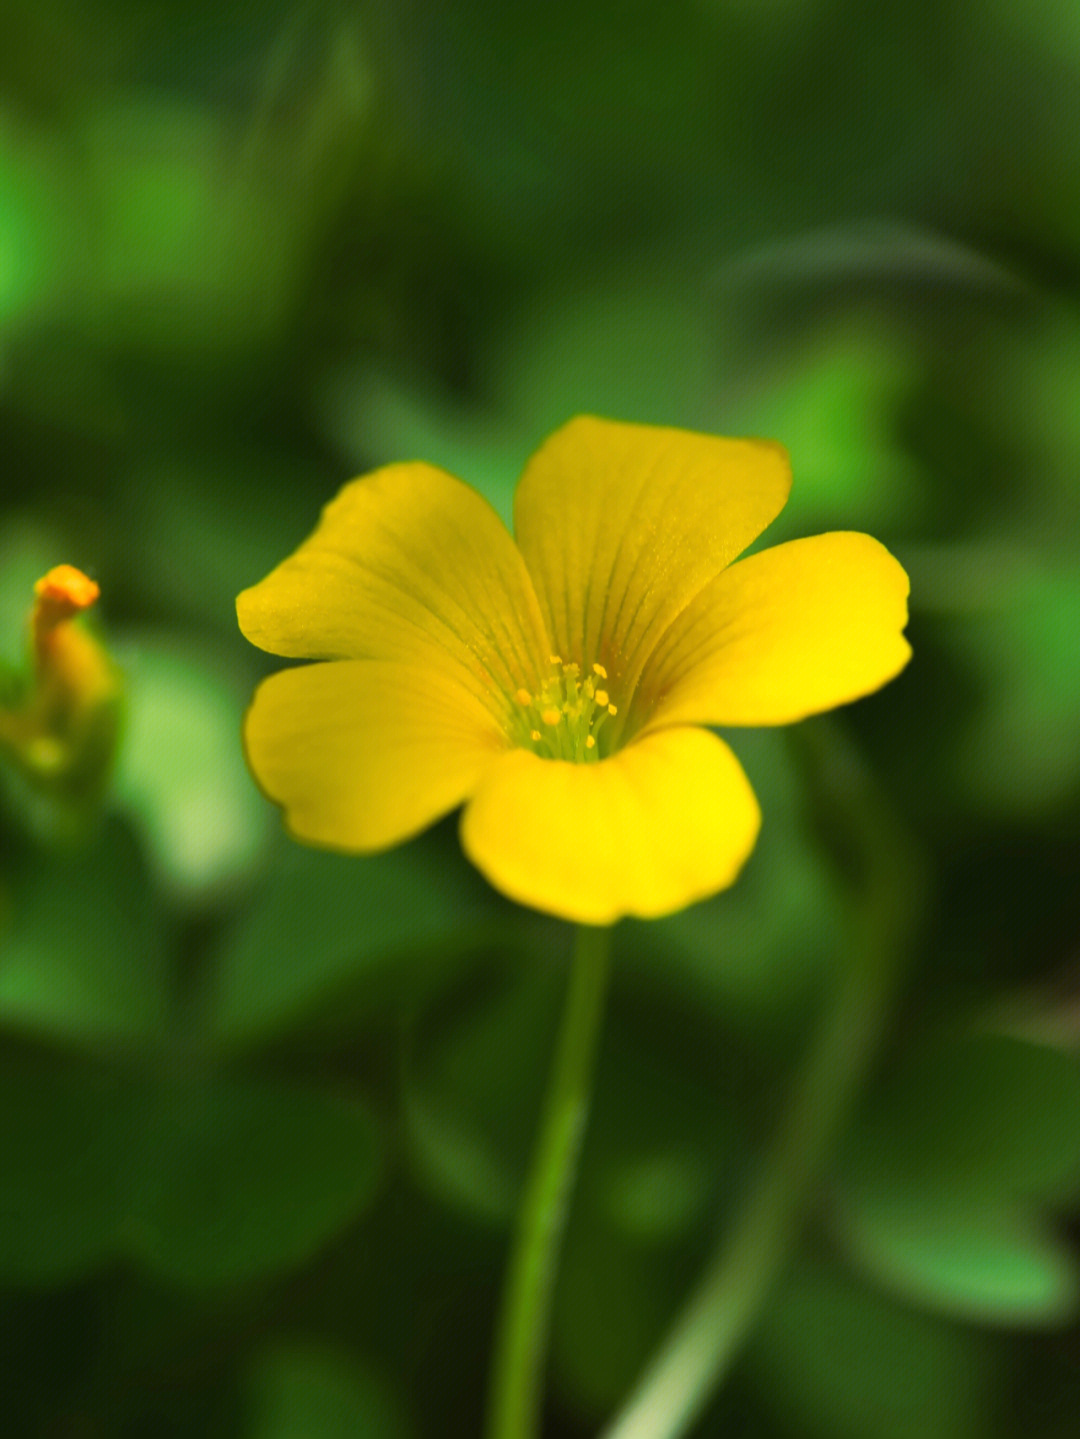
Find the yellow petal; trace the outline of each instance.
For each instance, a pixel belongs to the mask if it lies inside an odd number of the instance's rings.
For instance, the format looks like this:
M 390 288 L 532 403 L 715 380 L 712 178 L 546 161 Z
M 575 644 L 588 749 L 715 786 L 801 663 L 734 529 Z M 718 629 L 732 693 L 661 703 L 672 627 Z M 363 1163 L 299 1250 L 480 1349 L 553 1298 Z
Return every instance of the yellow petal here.
M 838 532 L 779 545 L 738 562 L 713 580 L 674 622 L 647 663 L 635 700 L 636 718 L 652 727 L 669 724 L 770 725 L 792 722 L 868 694 L 896 676 L 912 653 L 901 633 L 907 621 L 908 578 L 902 567 L 879 542 L 863 534 Z
M 604 664 L 616 694 L 629 694 L 647 654 L 667 626 L 699 589 L 750 544 L 783 507 L 790 489 L 790 469 L 784 449 L 769 441 L 724 439 L 671 429 L 614 422 L 585 416 L 574 419 L 551 436 L 527 464 L 515 498 L 515 532 L 536 588 L 555 650 L 566 659 Z
M 433 678 L 409 666 L 373 661 L 341 661 L 286 669 L 261 682 L 245 719 L 244 734 L 248 764 L 266 796 L 283 807 L 289 832 L 302 841 L 346 851 L 370 853 L 412 837 L 460 804 L 475 788 L 483 771 L 508 743 L 486 708 L 463 686 L 438 673 Z
M 570 920 L 606 925 L 625 915 L 657 918 L 731 885 L 754 846 L 761 816 L 750 785 L 730 749 L 715 736 L 701 729 L 668 729 L 647 736 L 599 764 L 580 764 L 542 759 L 525 750 L 510 750 L 485 773 L 462 818 L 462 843 L 468 855 L 493 885 L 514 900 Z
M 497 514 L 476 492 L 444 472 L 420 462 L 388 466 L 347 485 L 325 509 L 316 531 L 263 581 L 238 596 L 239 627 L 250 641 L 273 653 L 300 658 L 412 661 L 467 675 L 473 692 L 491 699 L 493 689 L 505 695 L 538 682 L 534 659 L 550 651 L 533 588 L 520 554 Z

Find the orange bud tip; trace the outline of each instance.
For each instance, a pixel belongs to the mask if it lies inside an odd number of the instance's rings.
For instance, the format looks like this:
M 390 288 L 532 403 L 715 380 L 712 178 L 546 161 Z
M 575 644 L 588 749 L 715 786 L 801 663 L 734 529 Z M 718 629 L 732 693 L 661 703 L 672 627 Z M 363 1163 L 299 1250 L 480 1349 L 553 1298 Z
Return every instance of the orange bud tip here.
M 99 598 L 100 590 L 98 584 L 72 565 L 62 564 L 54 567 L 35 583 L 34 590 L 40 605 L 49 608 L 57 618 L 73 615 L 90 607 Z

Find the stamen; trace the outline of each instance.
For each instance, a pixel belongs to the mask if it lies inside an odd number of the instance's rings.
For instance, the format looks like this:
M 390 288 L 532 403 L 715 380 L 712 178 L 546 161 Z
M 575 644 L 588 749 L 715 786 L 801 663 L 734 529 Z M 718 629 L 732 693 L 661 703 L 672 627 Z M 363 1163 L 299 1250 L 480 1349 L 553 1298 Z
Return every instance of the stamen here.
M 610 748 L 599 746 L 598 735 L 606 720 L 617 712 L 607 689 L 598 687 L 598 682 L 608 678 L 603 665 L 595 664 L 586 667 L 588 672 L 582 677 L 582 664 L 552 655 L 552 671 L 536 693 L 520 685 L 513 693 L 512 731 L 519 743 L 534 750 L 541 757 L 570 762 L 594 762 L 604 757 Z

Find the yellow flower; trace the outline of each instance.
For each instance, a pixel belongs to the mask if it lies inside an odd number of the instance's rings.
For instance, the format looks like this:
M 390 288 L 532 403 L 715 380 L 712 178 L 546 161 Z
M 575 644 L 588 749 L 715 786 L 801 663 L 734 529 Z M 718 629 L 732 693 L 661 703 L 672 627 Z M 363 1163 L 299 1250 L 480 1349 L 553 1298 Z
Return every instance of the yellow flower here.
M 893 557 L 868 535 L 843 532 L 787 543 L 731 564 L 779 513 L 791 487 L 787 456 L 779 445 L 578 417 L 551 436 L 526 465 L 514 499 L 515 540 L 479 494 L 446 473 L 421 462 L 390 465 L 345 486 L 301 548 L 237 600 L 240 628 L 252 643 L 281 656 L 323 661 L 274 674 L 259 686 L 245 722 L 246 751 L 253 774 L 299 840 L 350 852 L 372 852 L 398 844 L 464 803 L 460 837 L 467 854 L 493 885 L 516 901 L 586 924 L 671 913 L 732 883 L 755 844 L 761 812 L 730 747 L 704 727 L 788 723 L 870 693 L 897 674 L 911 655 L 905 639 L 907 576 Z

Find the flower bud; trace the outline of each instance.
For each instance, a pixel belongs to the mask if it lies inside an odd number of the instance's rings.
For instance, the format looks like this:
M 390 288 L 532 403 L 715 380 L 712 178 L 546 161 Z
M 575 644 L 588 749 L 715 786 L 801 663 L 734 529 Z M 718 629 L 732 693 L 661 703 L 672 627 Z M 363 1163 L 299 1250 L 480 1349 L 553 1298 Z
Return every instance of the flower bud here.
M 14 704 L 0 710 L 0 744 L 32 786 L 81 809 L 99 800 L 107 782 L 116 752 L 122 705 L 122 676 L 106 649 L 81 617 L 98 599 L 99 585 L 72 565 L 56 565 L 34 585 L 35 601 L 30 618 L 30 671 Z

